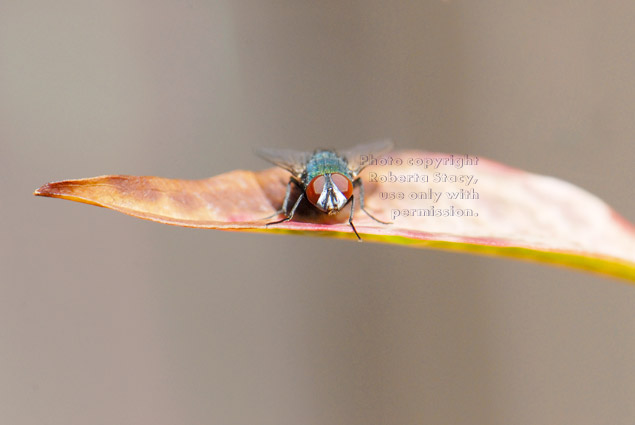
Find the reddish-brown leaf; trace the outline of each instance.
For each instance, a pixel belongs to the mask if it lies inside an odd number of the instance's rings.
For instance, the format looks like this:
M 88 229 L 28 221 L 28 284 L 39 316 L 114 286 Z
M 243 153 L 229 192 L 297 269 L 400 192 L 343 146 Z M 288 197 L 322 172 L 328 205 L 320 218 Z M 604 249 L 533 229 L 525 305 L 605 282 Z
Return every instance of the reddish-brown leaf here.
M 477 164 L 458 168 L 451 164 L 425 168 L 420 162 L 431 158 L 448 161 L 462 157 L 416 151 L 403 151 L 390 153 L 386 158 L 394 164 L 369 166 L 363 173 L 366 191 L 366 206 L 377 218 L 392 221 L 390 225 L 379 224 L 360 211 L 355 212 L 355 226 L 365 240 L 449 249 L 529 259 L 571 266 L 635 280 L 635 228 L 599 199 L 584 190 L 563 181 L 518 170 L 480 158 Z M 36 190 L 35 195 L 61 198 L 97 205 L 145 219 L 186 227 L 263 231 L 268 220 L 262 219 L 275 213 L 282 203 L 289 176 L 285 170 L 274 168 L 258 172 L 234 171 L 203 180 L 182 180 L 154 177 L 106 176 L 49 183 Z M 348 207 L 335 217 L 330 217 L 307 207 L 299 210 L 295 220 L 266 228 L 272 232 L 296 232 L 354 238 L 347 223 Z M 472 176 L 471 184 L 434 181 L 436 172 L 450 176 Z M 450 199 L 449 194 L 469 194 L 471 189 L 478 199 Z M 416 175 L 410 182 L 391 181 L 393 177 Z M 431 194 L 439 199 L 410 199 L 413 193 L 426 198 Z M 398 198 L 402 192 L 405 199 L 384 199 L 384 194 L 394 194 Z M 429 215 L 433 212 L 447 212 L 448 216 Z M 455 216 L 470 211 L 472 215 Z M 430 180 L 422 183 L 423 175 Z M 401 159 L 402 165 L 393 165 Z

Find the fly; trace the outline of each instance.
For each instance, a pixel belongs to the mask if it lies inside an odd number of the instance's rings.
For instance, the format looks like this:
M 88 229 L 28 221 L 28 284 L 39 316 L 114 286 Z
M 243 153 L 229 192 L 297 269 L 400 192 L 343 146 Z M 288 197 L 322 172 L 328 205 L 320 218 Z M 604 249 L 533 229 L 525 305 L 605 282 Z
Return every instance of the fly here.
M 255 151 L 260 157 L 290 172 L 291 176 L 287 186 L 286 193 L 281 209 L 267 219 L 280 214 L 286 215 L 283 219 L 268 223 L 267 226 L 277 224 L 291 220 L 304 197 L 318 210 L 329 215 L 333 215 L 337 213 L 350 203 L 351 207 L 348 221 L 359 241 L 362 241 L 353 223 L 355 201 L 354 188 L 359 187 L 360 208 L 371 218 L 382 224 L 391 224 L 376 218 L 365 209 L 364 200 L 364 187 L 360 174 L 367 164 L 362 161 L 362 156 L 378 155 L 391 149 L 393 145 L 389 140 L 357 146 L 345 151 L 337 152 L 333 150 L 319 149 L 312 152 L 305 152 L 287 149 L 277 149 L 263 148 Z M 290 210 L 288 208 L 292 185 L 296 185 L 302 192 Z

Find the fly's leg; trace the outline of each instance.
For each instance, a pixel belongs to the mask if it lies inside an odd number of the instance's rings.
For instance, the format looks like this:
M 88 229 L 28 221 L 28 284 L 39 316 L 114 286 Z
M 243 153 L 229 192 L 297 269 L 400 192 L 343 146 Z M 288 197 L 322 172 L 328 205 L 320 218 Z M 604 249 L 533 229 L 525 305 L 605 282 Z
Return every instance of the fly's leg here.
M 291 178 L 288 183 L 286 190 L 285 196 L 282 207 L 272 215 L 263 218 L 260 220 L 265 220 L 270 219 L 281 214 L 288 215 L 287 211 L 288 207 L 288 203 L 291 192 L 291 188 L 292 184 L 294 184 L 298 185 L 298 183 L 295 179 Z
M 265 225 L 266 227 L 288 221 L 292 219 L 295 213 L 295 212 L 304 196 L 303 192 L 298 198 L 295 203 L 288 215 L 285 210 L 285 215 L 287 215 L 287 217 L 281 220 L 276 221 L 268 223 Z M 283 209 L 286 205 L 287 199 L 285 199 L 285 205 L 283 205 Z
M 379 223 L 387 225 L 393 223 L 391 222 L 385 222 L 380 220 L 376 218 L 365 209 L 364 198 L 364 187 L 361 178 L 357 178 L 353 183 L 354 186 L 359 186 L 360 204 L 361 209 L 372 219 Z
M 350 199 L 351 206 L 350 210 L 349 223 L 354 232 L 357 237 L 359 242 L 363 242 L 357 231 L 353 223 L 354 207 L 354 194 Z

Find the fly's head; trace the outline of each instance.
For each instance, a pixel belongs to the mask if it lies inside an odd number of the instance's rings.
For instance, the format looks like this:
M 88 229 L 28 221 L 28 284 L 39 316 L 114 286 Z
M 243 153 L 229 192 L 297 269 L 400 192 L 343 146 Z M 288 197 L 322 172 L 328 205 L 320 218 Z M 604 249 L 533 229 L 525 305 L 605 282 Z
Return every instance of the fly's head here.
M 306 195 L 308 200 L 316 207 L 320 210 L 330 215 L 333 215 L 340 211 L 346 205 L 353 194 L 353 185 L 351 180 L 345 175 L 338 173 L 326 173 L 315 177 L 310 181 L 306 187 Z

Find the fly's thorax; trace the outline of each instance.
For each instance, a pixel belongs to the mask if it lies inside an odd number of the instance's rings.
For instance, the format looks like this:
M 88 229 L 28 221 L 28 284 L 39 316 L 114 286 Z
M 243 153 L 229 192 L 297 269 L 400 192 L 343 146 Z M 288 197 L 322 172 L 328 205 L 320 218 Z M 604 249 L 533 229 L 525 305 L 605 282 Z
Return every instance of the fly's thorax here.
M 351 180 L 352 176 L 348 166 L 348 162 L 334 151 L 325 150 L 321 150 L 314 153 L 306 165 L 306 169 L 303 175 L 304 184 L 306 185 L 317 176 L 329 173 L 338 173 L 344 175 Z

